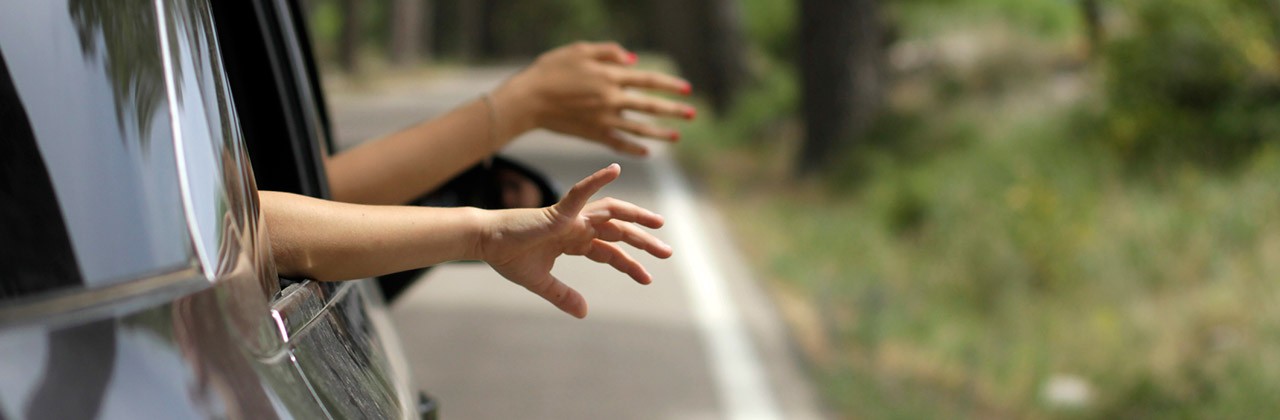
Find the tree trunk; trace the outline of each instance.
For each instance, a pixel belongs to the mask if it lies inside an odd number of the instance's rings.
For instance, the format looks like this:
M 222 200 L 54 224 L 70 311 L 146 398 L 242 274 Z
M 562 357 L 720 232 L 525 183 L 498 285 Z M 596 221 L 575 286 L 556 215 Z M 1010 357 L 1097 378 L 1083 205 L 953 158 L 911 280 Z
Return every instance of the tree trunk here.
M 421 47 L 423 20 L 423 0 L 393 0 L 391 6 L 391 60 L 393 64 L 400 66 L 407 66 L 415 64 L 418 60 Z
M 434 55 L 435 29 L 435 8 L 436 4 L 434 0 L 420 0 L 422 9 L 419 14 L 419 18 L 423 28 L 419 31 L 418 42 L 418 53 L 420 58 L 428 61 L 432 59 Z
M 361 29 L 360 0 L 341 0 L 342 24 L 339 46 L 339 56 L 340 64 L 347 73 L 352 74 L 357 73 L 359 69 L 359 53 L 362 28 Z
M 683 76 L 690 80 L 696 89 L 706 94 L 715 110 L 722 113 L 728 110 L 736 93 L 750 78 L 749 68 L 746 60 L 746 45 L 740 8 L 735 0 L 656 0 L 654 4 L 655 20 L 663 48 L 674 58 Z
M 484 26 L 485 6 L 486 2 L 479 0 L 460 0 L 457 5 L 459 14 L 458 29 L 458 52 L 463 59 L 469 61 L 475 60 L 481 56 L 485 35 Z
M 1088 39 L 1089 54 L 1096 57 L 1100 52 L 1104 38 L 1104 32 L 1102 24 L 1102 18 L 1100 6 L 1097 0 L 1080 0 L 1082 16 L 1086 26 L 1086 32 Z
M 302 14 L 305 18 L 309 20 L 314 14 L 315 9 L 314 0 L 300 0 L 296 2 L 296 6 L 299 7 Z
M 1280 0 L 1267 0 L 1262 5 L 1263 13 L 1266 17 L 1272 34 L 1273 43 L 1280 45 Z
M 879 0 L 801 0 L 800 5 L 800 70 L 802 90 L 802 102 L 806 133 L 796 170 L 799 175 L 809 175 L 825 169 L 836 161 L 835 157 L 857 143 L 866 132 L 880 111 L 884 87 L 885 46 L 883 24 L 880 18 Z

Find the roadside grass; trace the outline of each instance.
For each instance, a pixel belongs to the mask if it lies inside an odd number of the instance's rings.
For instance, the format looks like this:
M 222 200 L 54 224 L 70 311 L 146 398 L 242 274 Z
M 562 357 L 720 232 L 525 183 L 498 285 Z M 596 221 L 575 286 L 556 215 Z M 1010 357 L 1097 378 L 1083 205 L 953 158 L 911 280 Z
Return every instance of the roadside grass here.
M 954 69 L 943 67 L 896 83 L 886 124 L 876 130 L 874 144 L 852 150 L 846 164 L 822 181 L 789 181 L 787 176 L 799 131 L 786 109 L 794 110 L 796 93 L 788 75 L 768 76 L 735 109 L 715 122 L 700 121 L 685 128 L 690 140 L 680 148 L 682 162 L 705 181 L 711 195 L 727 213 L 759 273 L 766 277 L 784 305 L 830 404 L 842 414 L 858 418 L 1095 418 L 1172 417 L 1247 418 L 1280 410 L 1280 298 L 1280 187 L 1280 150 L 1263 149 L 1233 172 L 1208 172 L 1173 163 L 1148 177 L 1133 175 L 1089 137 L 1097 134 L 1098 89 L 1087 66 L 1066 68 L 1051 63 L 1028 67 L 988 63 L 986 72 L 1015 67 L 1024 82 L 991 90 L 970 80 L 948 80 Z M 1061 47 L 1010 43 L 1008 54 L 991 54 L 986 60 L 1015 59 L 1047 49 L 1068 55 Z M 1059 396 L 1051 384 L 1063 378 L 1077 378 L 1085 384 L 1083 397 Z

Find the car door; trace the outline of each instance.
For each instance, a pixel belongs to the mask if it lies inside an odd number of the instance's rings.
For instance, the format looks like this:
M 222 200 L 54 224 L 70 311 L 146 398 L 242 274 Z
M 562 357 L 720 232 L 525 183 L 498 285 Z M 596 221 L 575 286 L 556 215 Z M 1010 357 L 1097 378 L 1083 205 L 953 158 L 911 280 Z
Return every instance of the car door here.
M 226 0 L 215 3 L 213 8 L 231 86 L 247 145 L 260 188 L 298 193 L 320 198 L 329 198 L 323 163 L 329 130 L 303 24 L 297 10 L 285 0 Z M 349 418 L 372 417 L 434 416 L 435 403 L 416 391 L 381 295 L 368 280 L 328 284 L 305 279 L 281 279 L 281 292 L 272 303 L 273 314 L 292 357 L 331 416 Z
M 321 197 L 327 196 L 319 153 L 324 127 L 297 66 L 296 38 L 289 42 L 281 25 L 266 18 L 283 3 L 192 0 L 121 1 L 113 0 L 0 0 L 0 147 L 0 331 L 0 418 L 404 418 L 433 413 L 416 398 L 383 305 L 366 282 L 325 283 L 277 278 L 258 209 L 255 171 L 262 171 L 263 187 Z M 245 15 L 255 20 L 250 27 L 227 26 Z M 258 34 L 241 43 L 223 34 Z
M 0 410 L 3 418 L 322 418 L 327 413 L 282 339 L 268 302 L 280 289 L 259 218 L 255 185 L 215 40 L 209 6 L 205 0 L 163 0 L 140 2 L 105 0 L 29 1 L 1 0 L 0 9 L 0 142 L 3 146 L 0 211 Z

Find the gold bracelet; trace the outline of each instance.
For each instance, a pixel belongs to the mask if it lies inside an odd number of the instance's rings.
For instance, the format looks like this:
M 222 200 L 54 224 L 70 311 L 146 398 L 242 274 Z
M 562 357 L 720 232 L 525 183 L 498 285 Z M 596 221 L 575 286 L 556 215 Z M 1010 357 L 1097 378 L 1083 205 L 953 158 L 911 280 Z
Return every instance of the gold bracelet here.
M 485 168 L 492 167 L 493 155 L 497 153 L 499 146 L 498 131 L 497 127 L 498 119 L 498 113 L 490 92 L 486 92 L 482 94 L 481 98 L 488 110 L 489 122 L 488 126 L 489 138 L 492 151 L 483 161 Z

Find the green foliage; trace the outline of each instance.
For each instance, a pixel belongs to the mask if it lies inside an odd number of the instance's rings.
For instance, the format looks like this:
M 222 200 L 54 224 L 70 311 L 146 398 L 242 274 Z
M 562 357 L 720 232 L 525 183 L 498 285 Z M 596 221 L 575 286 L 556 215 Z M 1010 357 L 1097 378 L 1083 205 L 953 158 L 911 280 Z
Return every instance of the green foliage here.
M 1280 140 L 1280 82 L 1276 59 L 1280 46 L 1274 42 L 1272 27 L 1260 2 L 1177 0 L 1134 0 L 1123 3 L 1132 27 L 1108 47 L 1106 52 L 1107 90 L 1110 104 L 1104 117 L 1105 129 L 1099 136 L 1127 162 L 1145 167 L 1157 162 L 1189 162 L 1212 167 L 1231 167 L 1257 150 L 1260 145 Z
M 763 142 L 774 140 L 792 125 L 792 118 L 798 110 L 799 93 L 796 78 L 788 66 L 769 65 L 756 82 L 741 93 L 731 109 L 724 115 L 703 115 L 683 128 L 687 137 L 698 140 L 684 143 L 681 148 L 689 151 L 683 154 L 687 163 L 697 166 L 705 166 L 708 160 L 716 159 L 719 151 L 741 148 L 760 148 Z M 709 111 L 711 107 L 701 106 L 700 110 Z
M 653 14 L 648 2 L 630 2 L 622 0 L 522 0 L 518 1 L 488 1 L 482 8 L 481 24 L 483 33 L 477 52 L 481 58 L 529 57 L 558 46 L 580 40 L 616 40 L 633 47 L 652 46 L 652 28 L 648 26 Z M 432 32 L 433 51 L 438 55 L 447 56 L 459 54 L 461 2 L 474 0 L 437 0 L 430 3 L 433 21 L 424 23 L 424 30 Z M 343 18 L 339 0 L 311 0 L 309 17 L 313 38 L 322 61 L 332 59 L 339 39 Z M 382 54 L 390 40 L 392 4 L 390 0 L 370 0 L 360 3 L 362 47 L 376 54 Z
M 1256 1 L 1138 0 L 1107 2 L 1111 45 L 1085 65 L 1075 1 L 901 0 L 892 9 L 904 36 L 928 60 L 895 77 L 887 113 L 843 166 L 816 184 L 770 183 L 770 162 L 785 154 L 796 132 L 776 129 L 794 115 L 793 93 L 760 87 L 718 123 L 700 122 L 681 151 L 701 163 L 760 269 L 784 288 L 804 297 L 819 315 L 822 347 L 814 358 L 826 395 L 847 416 L 877 418 L 1254 418 L 1280 410 L 1274 397 L 1280 386 L 1280 310 L 1269 309 L 1280 288 L 1271 280 L 1280 277 L 1280 190 L 1273 187 L 1280 174 L 1280 107 L 1276 72 L 1280 22 Z M 1047 382 L 1064 373 L 1084 378 L 1094 398 L 1080 408 L 1059 407 L 1043 397 Z M 978 40 L 975 52 L 957 59 L 945 48 L 966 35 Z M 759 0 L 751 8 L 780 4 Z
M 604 6 L 600 0 L 524 0 L 520 1 L 495 3 L 494 18 L 488 22 L 496 24 L 489 28 L 494 43 L 502 52 L 531 55 L 577 40 L 598 40 L 610 37 L 610 23 Z
M 336 60 L 338 45 L 341 35 L 344 17 L 341 5 L 338 0 L 310 0 L 308 23 L 312 42 L 319 60 L 323 62 Z M 376 52 L 383 51 L 390 38 L 388 21 L 391 7 L 389 0 L 374 0 L 362 3 L 363 7 L 360 18 L 362 47 L 371 49 Z
M 1077 12 L 1076 0 L 899 0 L 888 3 L 896 17 L 893 22 L 900 26 L 904 35 L 908 37 L 924 36 L 929 37 L 960 28 L 973 27 L 996 22 L 1013 25 L 1025 33 L 1046 37 L 1060 37 L 1074 34 L 1079 25 L 1080 17 Z
M 312 4 L 312 11 L 309 17 L 309 28 L 311 32 L 312 40 L 321 56 L 326 59 L 334 54 L 333 50 L 341 31 L 342 21 L 341 12 L 338 5 L 335 1 L 325 1 L 315 0 Z
M 1016 126 L 999 138 L 990 138 L 923 161 L 883 159 L 869 170 L 871 180 L 858 189 L 816 200 L 798 192 L 770 191 L 774 198 L 762 206 L 741 206 L 732 210 L 742 229 L 769 232 L 750 237 L 771 275 L 805 291 L 820 309 L 841 362 L 823 367 L 835 370 L 828 382 L 836 402 L 854 398 L 849 414 L 905 417 L 923 404 L 974 417 L 1066 416 L 1040 399 L 1045 382 L 1058 373 L 1077 374 L 1087 379 L 1097 399 L 1077 415 L 1102 418 L 1164 416 L 1227 417 L 1277 408 L 1267 390 L 1277 390 L 1276 372 L 1249 371 L 1240 366 L 1280 366 L 1280 337 L 1270 333 L 1280 322 L 1280 311 L 1256 311 L 1280 291 L 1270 280 L 1279 275 L 1280 226 L 1270 222 L 1280 207 L 1280 191 L 1266 186 L 1280 174 L 1280 153 L 1271 150 L 1251 157 L 1239 178 L 1181 172 L 1166 190 L 1126 181 L 1122 165 L 1102 150 L 1083 147 L 1070 137 L 1070 120 L 1060 115 L 1038 120 L 1003 120 Z M 753 199 L 738 197 L 732 203 L 753 203 Z
M 798 10 L 797 0 L 745 0 L 742 4 L 744 17 L 745 31 L 751 44 L 764 52 L 770 57 L 780 62 L 792 62 L 797 37 L 795 28 Z

